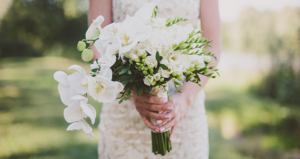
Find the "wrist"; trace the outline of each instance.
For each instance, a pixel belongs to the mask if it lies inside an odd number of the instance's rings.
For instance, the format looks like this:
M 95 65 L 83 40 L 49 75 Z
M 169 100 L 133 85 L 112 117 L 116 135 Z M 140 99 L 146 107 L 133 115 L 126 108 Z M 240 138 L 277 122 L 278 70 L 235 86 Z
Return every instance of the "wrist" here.
M 174 94 L 176 97 L 177 98 L 183 99 L 184 102 L 186 106 L 189 106 L 191 104 L 192 100 L 190 96 L 186 93 L 185 92 L 181 93 L 177 92 Z

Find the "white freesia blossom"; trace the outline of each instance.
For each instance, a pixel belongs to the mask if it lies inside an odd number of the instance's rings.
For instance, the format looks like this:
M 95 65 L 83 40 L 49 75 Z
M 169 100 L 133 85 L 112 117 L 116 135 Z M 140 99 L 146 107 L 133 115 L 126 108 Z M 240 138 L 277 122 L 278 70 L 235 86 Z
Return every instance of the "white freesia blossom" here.
M 69 125 L 67 129 L 67 131 L 79 130 L 83 130 L 92 141 L 94 138 L 94 136 L 92 132 L 92 129 L 88 123 L 83 119 L 79 120 L 78 122 L 74 122 Z
M 81 95 L 86 93 L 87 91 L 88 82 L 87 81 L 87 76 L 85 70 L 81 67 L 77 65 L 73 65 L 68 68 L 69 69 L 74 69 L 78 71 L 70 75 L 68 75 L 64 72 L 63 71 L 59 71 L 55 72 L 54 77 L 55 80 L 59 82 L 58 87 L 59 92 L 62 102 L 66 105 L 70 104 L 70 98 L 75 95 Z
M 160 73 L 156 73 L 153 77 L 155 81 L 159 81 L 161 77 Z
M 150 86 L 154 79 L 152 75 L 150 78 L 147 76 L 145 76 L 143 80 L 145 85 L 146 85 Z
M 101 26 L 102 22 L 103 24 L 104 18 L 104 17 L 100 15 L 100 16 L 97 17 L 93 22 L 88 29 L 86 33 L 86 39 L 93 39 L 98 37 L 102 29 Z
M 169 63 L 173 64 L 174 65 L 178 65 L 182 64 L 182 59 L 183 61 L 182 54 L 180 51 L 176 51 L 174 52 L 173 53 L 169 55 L 168 59 Z
M 208 62 L 212 61 L 211 60 L 211 57 L 209 56 L 203 56 L 203 61 Z
M 151 36 L 152 32 L 152 30 L 151 26 L 147 25 L 145 25 L 143 21 L 140 18 L 136 17 L 131 17 L 127 16 L 126 18 L 119 27 L 118 32 L 118 38 L 120 39 L 122 46 L 119 50 L 119 52 L 121 55 L 122 57 L 122 54 L 127 52 L 134 48 L 139 41 L 143 41 L 147 39 Z
M 109 79 L 101 75 L 97 75 L 97 76 L 88 78 L 88 86 L 89 84 L 88 90 L 88 94 L 94 98 L 96 100 L 100 102 L 106 103 L 111 102 L 116 98 L 117 93 L 121 92 L 123 90 L 124 86 L 119 82 L 111 81 L 111 79 Z
M 173 70 L 174 72 L 175 66 L 173 64 L 169 63 L 165 63 L 161 62 L 164 64 L 169 68 L 166 70 L 165 70 L 161 68 L 159 69 L 159 73 L 160 73 L 162 77 L 167 78 L 169 78 L 170 74 L 172 74 Z
M 147 56 L 145 60 L 145 64 L 147 64 L 149 66 L 157 67 L 158 62 L 157 61 L 155 57 L 153 56 Z

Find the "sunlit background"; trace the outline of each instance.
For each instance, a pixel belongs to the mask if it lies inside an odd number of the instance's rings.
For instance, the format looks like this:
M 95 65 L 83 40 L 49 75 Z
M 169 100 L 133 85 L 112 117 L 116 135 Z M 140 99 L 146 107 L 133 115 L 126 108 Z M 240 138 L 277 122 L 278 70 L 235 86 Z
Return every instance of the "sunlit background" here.
M 221 77 L 210 81 L 205 88 L 207 97 L 206 106 L 210 131 L 210 159 L 300 159 L 300 32 L 300 0 L 220 0 L 219 2 L 222 25 L 223 50 L 219 65 Z M 57 90 L 57 82 L 53 80 L 53 73 L 58 70 L 66 71 L 71 64 L 79 64 L 89 68 L 89 64 L 80 61 L 80 52 L 76 50 L 77 41 L 83 38 L 87 27 L 87 20 L 88 0 L 0 0 L 0 159 L 43 158 L 67 159 L 82 158 L 97 158 L 97 146 L 99 117 L 93 128 L 96 138 L 92 141 L 88 139 L 84 133 L 79 131 L 69 132 L 64 131 L 68 125 L 65 121 L 62 112 L 65 107 L 61 102 Z M 101 105 L 96 102 L 91 103 L 100 114 Z

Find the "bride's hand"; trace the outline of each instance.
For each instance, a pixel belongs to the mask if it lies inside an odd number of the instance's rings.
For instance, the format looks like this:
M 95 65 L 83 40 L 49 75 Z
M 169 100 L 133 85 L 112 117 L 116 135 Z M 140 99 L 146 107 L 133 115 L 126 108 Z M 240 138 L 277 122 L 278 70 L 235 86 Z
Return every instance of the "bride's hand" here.
M 169 113 L 171 120 L 167 123 L 164 125 L 160 127 L 160 132 L 164 132 L 166 130 L 170 128 L 172 128 L 171 133 L 169 139 L 172 142 L 174 134 L 175 134 L 175 130 L 177 129 L 178 125 L 183 118 L 187 107 L 189 105 L 185 99 L 183 97 L 181 93 L 176 93 L 173 95 L 171 95 L 171 100 L 166 103 L 166 105 L 170 104 L 171 103 L 174 105 L 174 109 Z
M 157 112 L 168 111 L 174 110 L 173 109 L 173 107 L 172 102 L 167 102 L 167 99 L 158 97 L 152 96 L 148 94 L 144 93 L 139 96 L 138 97 L 135 91 L 132 95 L 133 97 L 131 99 L 135 105 L 137 110 L 140 114 L 146 126 L 150 127 L 149 128 L 158 132 L 160 130 L 159 127 L 154 125 L 150 120 L 150 118 L 153 118 L 157 120 L 158 124 L 162 123 L 170 119 L 171 119 L 169 113 L 167 114 L 162 114 Z

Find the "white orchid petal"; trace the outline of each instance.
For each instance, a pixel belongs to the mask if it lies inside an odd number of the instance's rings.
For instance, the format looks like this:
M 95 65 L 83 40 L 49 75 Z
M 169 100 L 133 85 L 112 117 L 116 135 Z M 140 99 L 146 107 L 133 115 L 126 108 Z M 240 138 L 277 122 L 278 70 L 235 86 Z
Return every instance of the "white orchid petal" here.
M 114 82 L 115 86 L 114 86 L 116 93 L 117 93 L 121 92 L 124 88 L 124 85 L 122 83 L 118 82 Z
M 94 111 L 89 107 L 91 106 L 89 106 L 85 103 L 82 101 L 80 102 L 80 106 L 85 114 L 90 117 L 92 124 L 94 124 L 95 120 L 96 117 Z
M 88 116 L 82 112 L 81 108 L 78 103 L 72 103 L 71 105 L 64 109 L 64 117 L 67 122 L 70 123 L 81 120 L 82 119 Z
M 72 91 L 70 86 L 65 85 L 61 83 L 58 84 L 58 89 L 62 103 L 66 105 L 69 105 L 71 100 L 70 99 L 74 94 Z
M 79 100 L 80 100 L 84 102 L 85 103 L 89 102 L 88 101 L 88 98 L 85 97 L 81 95 L 74 95 L 76 96 L 72 96 L 71 99 L 72 100 L 76 100 L 74 101 Z
M 104 47 L 103 42 L 102 40 L 97 40 L 94 44 L 94 45 L 99 53 L 100 53 L 101 56 L 105 55 L 106 48 Z
M 72 123 L 68 126 L 67 131 L 80 130 L 82 129 L 82 124 L 78 122 L 73 122 L 75 123 Z
M 73 65 L 69 67 L 68 70 L 70 69 L 74 69 L 78 71 L 81 75 L 86 75 L 86 72 L 81 66 L 77 65 Z
M 74 90 L 76 93 L 81 94 L 85 94 L 87 91 L 87 87 L 83 85 L 82 86 L 82 82 L 84 78 L 84 76 L 83 76 L 78 72 L 76 72 L 72 74 L 67 77 L 69 83 L 73 91 Z
M 98 100 L 100 102 L 107 103 L 111 102 L 116 99 L 116 95 L 117 93 L 113 90 L 115 89 L 106 89 L 105 93 L 99 93 L 96 100 Z
M 81 124 L 82 124 L 83 130 L 85 133 L 91 133 L 92 131 L 92 129 L 88 123 L 84 120 L 80 120 Z
M 56 81 L 65 85 L 69 85 L 67 79 L 67 74 L 65 72 L 61 71 L 56 71 L 53 76 Z
M 155 3 L 151 2 L 152 3 L 148 3 L 137 11 L 134 16 L 138 17 L 145 21 L 146 23 L 149 19 L 150 21 L 151 15 L 152 17 L 153 10 L 156 5 Z
M 97 17 L 93 22 L 88 29 L 86 33 L 86 39 L 93 39 L 98 37 L 100 33 L 101 29 L 102 31 L 101 24 L 103 23 L 104 19 L 104 17 L 100 15 L 100 16 Z
M 86 133 L 89 139 L 94 140 L 94 136 L 92 132 L 90 133 Z
M 87 104 L 93 112 L 95 117 L 97 116 L 96 110 L 95 109 L 92 105 L 88 104 Z
M 112 74 L 113 76 L 112 70 L 109 68 L 108 68 L 104 70 L 103 71 L 101 75 L 110 80 L 112 79 Z

